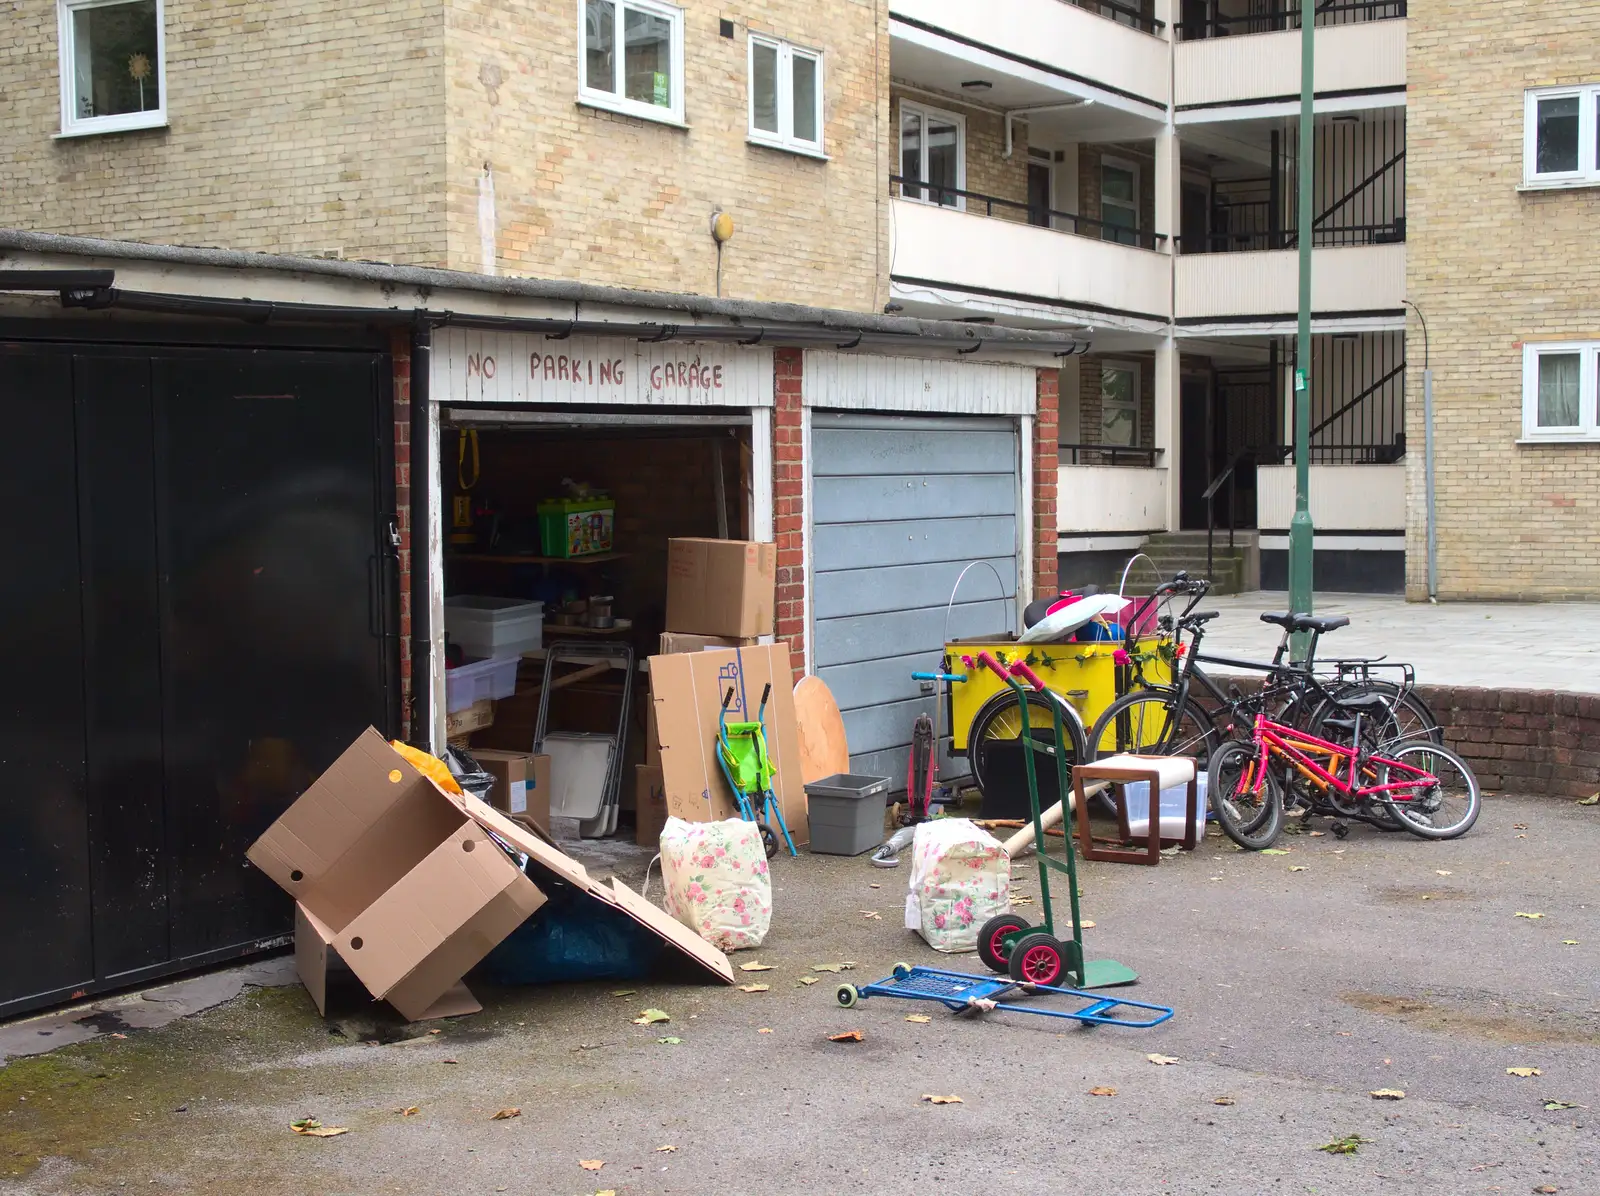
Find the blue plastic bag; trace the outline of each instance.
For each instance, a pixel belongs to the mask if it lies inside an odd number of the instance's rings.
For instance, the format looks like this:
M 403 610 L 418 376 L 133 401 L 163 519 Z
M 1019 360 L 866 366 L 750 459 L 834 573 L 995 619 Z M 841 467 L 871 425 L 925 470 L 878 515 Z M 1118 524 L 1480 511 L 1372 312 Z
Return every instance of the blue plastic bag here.
M 622 980 L 643 978 L 650 970 L 660 950 L 660 940 L 624 913 L 567 885 L 545 888 L 549 901 L 491 951 L 479 967 L 494 984 L 517 985 L 590 980 Z

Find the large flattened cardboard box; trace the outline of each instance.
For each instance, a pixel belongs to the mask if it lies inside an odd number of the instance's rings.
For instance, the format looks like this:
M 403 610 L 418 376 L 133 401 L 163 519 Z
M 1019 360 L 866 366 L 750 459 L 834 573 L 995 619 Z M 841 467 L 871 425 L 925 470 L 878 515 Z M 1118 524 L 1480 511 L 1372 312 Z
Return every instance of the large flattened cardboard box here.
M 757 637 L 773 632 L 776 570 L 776 544 L 697 538 L 677 538 L 668 540 L 668 572 L 666 628 L 669 632 L 740 638 Z
M 435 1008 L 483 956 L 545 902 L 545 896 L 465 805 L 467 798 L 445 793 L 369 729 L 251 846 L 246 857 L 298 901 L 300 924 L 312 932 L 296 953 L 307 968 L 325 967 L 331 950 L 348 965 L 373 996 L 386 1000 L 412 1021 L 440 1014 Z M 301 975 L 316 997 L 325 978 Z M 460 1005 L 457 993 L 447 1003 Z
M 668 814 L 690 821 L 712 821 L 737 817 L 737 807 L 717 759 L 719 714 L 724 696 L 731 687 L 735 697 L 727 715 L 730 721 L 755 721 L 764 686 L 773 686 L 766 710 L 766 741 L 775 772 L 773 785 L 788 828 L 797 846 L 810 841 L 802 777 L 790 658 L 787 642 L 770 645 L 650 657 L 649 664 L 651 700 Z

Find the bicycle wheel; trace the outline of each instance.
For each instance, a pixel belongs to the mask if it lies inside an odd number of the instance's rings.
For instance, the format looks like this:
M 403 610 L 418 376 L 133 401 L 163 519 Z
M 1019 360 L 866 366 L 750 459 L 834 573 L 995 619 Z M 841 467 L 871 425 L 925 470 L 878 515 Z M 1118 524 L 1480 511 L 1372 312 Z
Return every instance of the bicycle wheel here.
M 980 709 L 969 730 L 967 749 L 974 781 L 981 794 L 987 791 L 985 746 L 991 741 L 1019 740 L 1022 727 L 1020 705 L 1013 691 L 1008 690 L 994 696 Z M 1055 736 L 1051 700 L 1036 691 L 1029 691 L 1027 696 L 1030 737 L 1039 742 L 1053 743 Z M 1069 781 L 1072 767 L 1090 759 L 1079 722 L 1063 714 L 1063 727 L 1067 740 L 1065 747 Z M 1054 761 L 1047 756 L 1035 756 L 1035 767 L 1054 769 Z
M 1208 768 L 1210 752 L 1220 738 L 1209 714 L 1184 698 L 1175 710 L 1174 703 L 1181 701 L 1171 689 L 1152 689 L 1127 693 L 1108 705 L 1088 735 L 1096 759 L 1119 753 L 1195 757 L 1198 771 Z
M 1433 743 L 1411 743 L 1381 754 L 1389 760 L 1423 770 L 1436 779 L 1427 785 L 1388 794 L 1384 801 L 1406 828 L 1421 837 L 1439 840 L 1455 838 L 1465 833 L 1474 823 L 1480 811 L 1481 795 L 1476 777 L 1469 765 L 1452 750 Z M 1406 782 L 1411 776 L 1402 770 L 1379 765 L 1380 783 L 1397 784 Z
M 1334 743 L 1353 747 L 1351 728 L 1329 725 L 1331 721 L 1340 721 L 1343 712 L 1337 702 L 1342 698 L 1358 696 L 1365 691 L 1355 687 L 1338 689 L 1333 699 L 1322 702 L 1306 728 L 1308 733 Z M 1363 747 L 1369 752 L 1376 752 L 1383 743 L 1406 738 L 1399 730 L 1400 723 L 1391 713 L 1364 720 L 1362 732 Z M 1405 829 L 1404 824 L 1394 815 L 1387 802 L 1377 798 L 1361 803 L 1360 812 L 1375 828 L 1386 831 L 1399 831 Z M 1291 783 L 1296 784 L 1300 794 L 1314 799 L 1305 780 L 1295 770 Z M 1342 813 L 1348 813 L 1342 803 L 1334 802 Z
M 1433 711 L 1414 689 L 1405 689 L 1396 683 L 1378 678 L 1365 678 L 1330 687 L 1334 700 L 1343 700 L 1368 694 L 1378 694 L 1388 700 L 1389 717 L 1382 737 L 1387 742 L 1429 742 L 1444 745 L 1442 726 Z M 1314 719 L 1324 717 L 1331 703 L 1325 702 L 1319 706 Z
M 1259 777 L 1259 748 L 1254 742 L 1231 741 L 1212 751 L 1208 775 L 1209 798 L 1218 822 L 1230 839 L 1246 850 L 1260 850 L 1271 846 L 1280 833 L 1283 823 L 1282 793 L 1274 769 L 1267 767 L 1265 778 Z

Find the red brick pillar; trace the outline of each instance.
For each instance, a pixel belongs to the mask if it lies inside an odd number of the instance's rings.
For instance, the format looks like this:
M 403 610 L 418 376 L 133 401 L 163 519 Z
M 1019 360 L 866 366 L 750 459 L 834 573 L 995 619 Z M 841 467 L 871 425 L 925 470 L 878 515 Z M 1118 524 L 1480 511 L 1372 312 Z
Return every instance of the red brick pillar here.
M 409 739 L 411 707 L 411 548 L 410 431 L 411 415 L 410 386 L 411 370 L 409 334 L 402 329 L 392 332 L 394 451 L 395 520 L 400 539 L 398 550 L 399 625 L 402 738 Z
M 774 350 L 773 473 L 773 523 L 777 554 L 776 593 L 776 637 L 789 643 L 795 681 L 805 675 L 805 602 L 803 456 L 803 404 L 802 395 L 803 351 L 793 348 Z
M 1057 499 L 1059 452 L 1059 371 L 1053 368 L 1036 370 L 1036 410 L 1034 423 L 1033 464 L 1033 509 L 1034 531 L 1033 560 L 1033 597 L 1053 596 L 1058 590 L 1058 554 Z

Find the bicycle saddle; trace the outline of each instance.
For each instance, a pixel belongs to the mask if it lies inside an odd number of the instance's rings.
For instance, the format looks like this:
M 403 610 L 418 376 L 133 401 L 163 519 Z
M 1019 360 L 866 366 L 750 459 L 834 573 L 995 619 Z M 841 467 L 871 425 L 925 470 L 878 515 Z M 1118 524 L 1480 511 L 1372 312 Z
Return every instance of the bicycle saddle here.
M 1290 631 L 1314 631 L 1321 634 L 1349 625 L 1350 620 L 1348 616 L 1315 616 L 1291 613 L 1261 613 L 1260 618 L 1263 622 L 1280 626 Z

